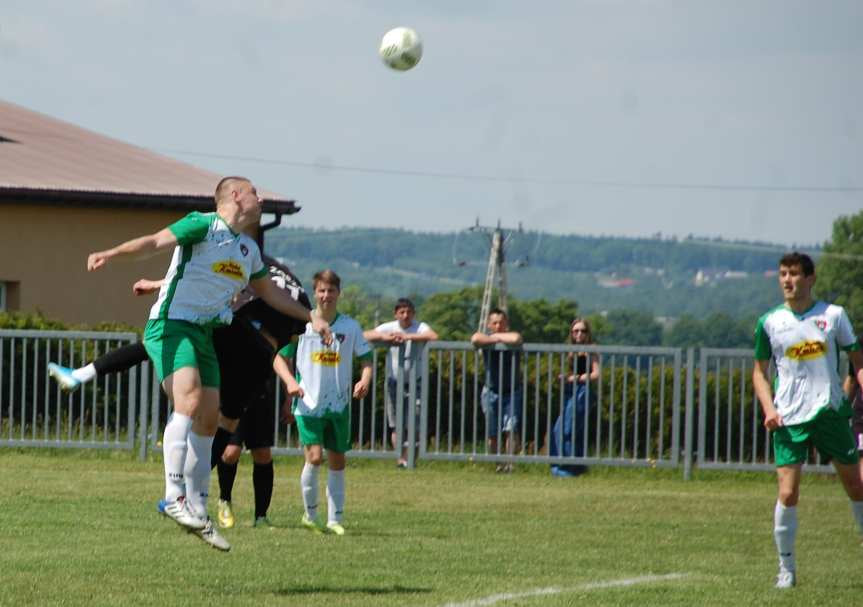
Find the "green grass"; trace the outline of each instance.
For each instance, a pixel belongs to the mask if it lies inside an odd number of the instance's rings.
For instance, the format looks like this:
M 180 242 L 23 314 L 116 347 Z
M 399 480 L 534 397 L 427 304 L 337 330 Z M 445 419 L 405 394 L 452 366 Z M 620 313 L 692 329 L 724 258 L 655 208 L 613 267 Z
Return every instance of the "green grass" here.
M 426 463 L 414 471 L 397 471 L 391 462 L 350 460 L 344 537 L 318 536 L 300 528 L 299 459 L 284 458 L 276 460 L 276 487 L 271 514 L 276 530 L 252 529 L 251 462 L 242 460 L 234 497 L 239 526 L 225 533 L 234 548 L 229 554 L 218 553 L 154 512 L 162 488 L 161 462 L 140 463 L 125 453 L 0 449 L 0 572 L 2 605 L 206 605 L 435 606 L 553 587 L 563 592 L 541 596 L 520 596 L 496 605 L 795 605 L 858 604 L 863 588 L 863 551 L 856 538 L 847 500 L 833 477 L 804 476 L 798 540 L 799 588 L 784 592 L 771 589 L 777 562 L 772 539 L 774 479 L 768 474 L 701 473 L 691 482 L 680 481 L 680 471 L 597 469 L 577 479 L 552 479 L 543 466 L 520 466 L 513 475 L 495 475 L 490 465 Z M 614 587 L 593 587 L 589 584 L 676 573 L 685 577 Z

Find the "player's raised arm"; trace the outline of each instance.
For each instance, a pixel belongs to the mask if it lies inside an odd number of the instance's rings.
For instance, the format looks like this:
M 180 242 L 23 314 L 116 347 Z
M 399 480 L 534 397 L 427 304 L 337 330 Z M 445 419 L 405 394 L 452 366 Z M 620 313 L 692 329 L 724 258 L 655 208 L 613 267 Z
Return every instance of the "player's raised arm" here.
M 88 256 L 87 265 L 88 271 L 93 271 L 103 267 L 110 259 L 127 257 L 134 259 L 145 259 L 164 249 L 172 248 L 178 244 L 177 238 L 170 229 L 165 228 L 156 233 L 132 239 L 107 250 L 92 253 Z
M 280 312 L 297 319 L 312 323 L 312 329 L 321 335 L 325 344 L 329 344 L 333 341 L 329 323 L 318 315 L 307 309 L 301 304 L 292 298 L 290 294 L 279 288 L 266 276 L 264 277 L 251 280 L 250 284 L 256 293 L 268 304 Z

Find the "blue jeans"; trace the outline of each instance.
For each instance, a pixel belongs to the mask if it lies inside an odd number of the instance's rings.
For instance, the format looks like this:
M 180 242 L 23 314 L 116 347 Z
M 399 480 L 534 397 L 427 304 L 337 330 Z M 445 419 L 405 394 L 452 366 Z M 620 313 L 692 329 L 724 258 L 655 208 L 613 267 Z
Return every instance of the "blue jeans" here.
M 481 397 L 481 405 L 486 418 L 486 438 L 495 438 L 498 433 L 517 432 L 522 413 L 522 392 L 520 387 L 512 391 L 507 391 L 501 395 L 484 387 Z
M 564 411 L 555 421 L 549 441 L 549 456 L 570 456 L 583 457 L 585 452 L 584 438 L 585 416 L 587 409 L 587 385 L 578 383 L 565 402 Z

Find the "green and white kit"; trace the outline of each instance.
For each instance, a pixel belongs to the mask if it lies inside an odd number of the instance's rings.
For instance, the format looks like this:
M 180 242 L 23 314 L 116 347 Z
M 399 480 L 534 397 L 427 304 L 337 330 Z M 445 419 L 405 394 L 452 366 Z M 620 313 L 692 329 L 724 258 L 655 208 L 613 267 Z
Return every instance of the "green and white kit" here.
M 297 344 L 289 345 L 281 351 L 287 356 L 291 356 L 296 347 L 296 368 L 300 386 L 303 390 L 304 396 L 295 400 L 294 415 L 308 417 L 323 417 L 329 413 L 340 413 L 348 408 L 352 395 L 352 369 L 353 357 L 363 358 L 371 355 L 371 348 L 364 338 L 360 325 L 353 319 L 344 315 L 337 315 L 331 325 L 333 340 L 329 346 L 324 345 L 320 335 L 312 329 L 311 323 L 307 323 L 304 334 L 299 336 Z
M 230 323 L 232 319 L 231 301 L 251 280 L 267 275 L 257 244 L 245 234 L 235 234 L 218 214 L 194 212 L 168 227 L 178 240 L 170 265 L 156 302 L 152 307 L 144 335 L 144 345 L 160 379 L 164 379 L 182 367 L 196 367 L 203 386 L 218 387 L 220 383 L 219 368 L 212 341 L 213 326 Z
M 216 212 L 202 213 L 194 212 L 168 227 L 178 240 L 169 268 L 157 300 L 151 309 L 149 319 L 183 320 L 197 324 L 230 324 L 232 318 L 231 301 L 250 281 L 267 275 L 267 270 L 262 261 L 260 252 L 254 240 L 246 235 L 233 232 Z
M 823 408 L 843 411 L 849 407 L 842 388 L 839 372 L 839 349 L 850 351 L 860 347 L 844 308 L 817 300 L 808 311 L 798 315 L 785 305 L 774 308 L 760 318 L 755 331 L 755 360 L 768 360 L 772 358 L 777 370 L 777 377 L 774 388 L 774 404 L 785 425 L 800 424 L 814 419 Z

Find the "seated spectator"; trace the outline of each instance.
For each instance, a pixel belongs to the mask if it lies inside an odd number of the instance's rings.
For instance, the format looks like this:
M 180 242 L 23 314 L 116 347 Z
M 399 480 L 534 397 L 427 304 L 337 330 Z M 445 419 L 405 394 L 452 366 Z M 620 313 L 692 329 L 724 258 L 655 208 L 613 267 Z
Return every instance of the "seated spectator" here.
M 589 389 L 589 383 L 597 380 L 600 374 L 598 356 L 584 352 L 570 352 L 567 356 L 567 368 L 571 372 L 563 376 L 565 403 L 563 412 L 555 422 L 549 442 L 549 456 L 568 456 L 583 457 L 585 452 L 584 437 L 585 424 L 588 408 L 588 399 L 595 403 L 595 389 Z M 582 318 L 577 318 L 571 323 L 570 334 L 566 342 L 578 345 L 594 344 L 589 322 Z M 560 465 L 552 464 L 551 469 L 552 475 L 565 477 L 579 475 L 587 469 L 581 465 Z
M 412 413 L 415 418 L 415 431 L 419 429 L 420 375 L 416 373 L 415 399 L 414 407 L 410 407 L 410 377 L 416 370 L 425 342 L 437 340 L 438 336 L 427 323 L 416 321 L 414 304 L 408 298 L 399 298 L 396 303 L 394 309 L 395 320 L 381 324 L 373 330 L 364 332 L 364 338 L 370 342 L 384 342 L 392 345 L 387 354 L 387 389 L 386 410 L 393 448 L 397 449 L 398 434 L 396 405 L 397 397 L 399 362 L 399 346 L 405 344 L 403 373 L 402 424 L 402 434 L 404 438 L 397 466 L 404 469 L 407 465 L 407 454 L 409 417 Z
M 489 454 L 500 454 L 497 438 L 499 434 L 505 435 L 505 454 L 512 455 L 518 451 L 518 424 L 522 415 L 521 358 L 521 351 L 517 349 L 498 350 L 494 347 L 498 344 L 514 347 L 520 346 L 523 342 L 521 333 L 510 330 L 507 312 L 495 307 L 489 313 L 487 324 L 487 333 L 476 332 L 470 339 L 474 347 L 482 348 L 485 367 L 485 379 L 481 397 L 481 405 L 486 418 L 486 433 Z M 496 472 L 512 472 L 512 463 L 506 463 L 497 465 Z

